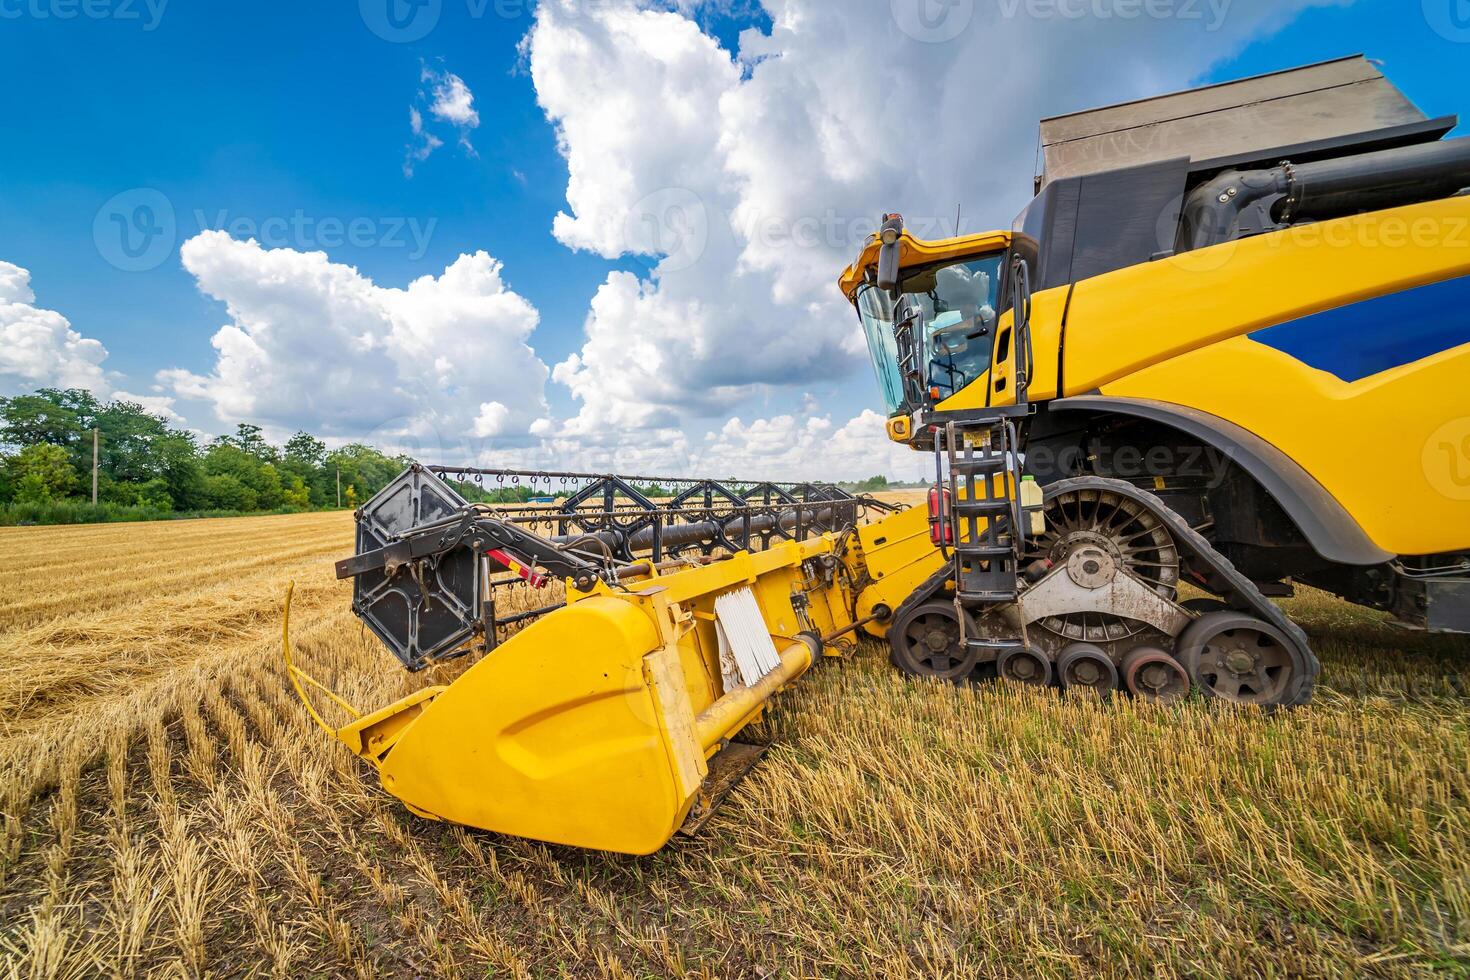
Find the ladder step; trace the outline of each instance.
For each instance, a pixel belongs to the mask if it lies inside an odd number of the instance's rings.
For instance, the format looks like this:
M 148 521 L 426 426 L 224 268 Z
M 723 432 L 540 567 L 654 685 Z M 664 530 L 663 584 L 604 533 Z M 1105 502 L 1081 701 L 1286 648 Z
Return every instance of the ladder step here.
M 998 514 L 1008 513 L 1011 509 L 1012 505 L 1008 499 L 984 499 L 978 500 L 966 499 L 953 502 L 953 506 L 956 513 L 962 516 Z
M 952 547 L 955 552 L 966 557 L 988 558 L 997 557 L 1013 557 L 1013 549 L 1009 544 L 989 545 L 973 545 L 962 543 Z
M 1001 472 L 1006 469 L 1007 457 L 1003 454 L 995 454 L 991 456 L 977 457 L 954 457 L 951 466 L 951 471 L 957 475 L 987 475 Z

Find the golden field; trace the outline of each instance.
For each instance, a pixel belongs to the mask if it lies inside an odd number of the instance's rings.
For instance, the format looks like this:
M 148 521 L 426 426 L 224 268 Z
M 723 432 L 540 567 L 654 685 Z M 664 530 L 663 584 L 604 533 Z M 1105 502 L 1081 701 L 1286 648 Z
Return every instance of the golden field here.
M 1463 680 L 1470 652 L 1463 640 L 1398 633 L 1374 616 L 1312 592 L 1288 603 L 1324 659 L 1323 686 L 1310 707 L 1269 719 L 1200 702 L 1164 709 L 1122 700 L 1106 705 L 998 686 L 956 688 L 901 679 L 874 642 L 849 664 L 825 664 L 784 699 L 763 727 L 775 747 L 701 834 L 641 860 L 552 847 L 420 821 L 377 788 L 363 765 L 315 729 L 284 681 L 280 660 L 281 601 L 294 579 L 293 636 L 301 660 L 357 704 L 378 706 L 434 678 L 407 676 L 348 611 L 350 588 L 333 580 L 331 562 L 352 549 L 348 513 L 140 525 L 0 529 L 0 961 L 14 977 L 155 976 L 833 976 L 1414 975 L 1470 973 L 1470 695 Z

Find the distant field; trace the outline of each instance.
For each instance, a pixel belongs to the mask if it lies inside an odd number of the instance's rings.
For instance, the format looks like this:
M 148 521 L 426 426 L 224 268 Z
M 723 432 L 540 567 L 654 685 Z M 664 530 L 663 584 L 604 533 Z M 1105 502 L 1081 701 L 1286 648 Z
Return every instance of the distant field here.
M 1199 702 L 1163 709 L 1123 701 L 1107 705 L 1000 687 L 958 688 L 902 680 L 873 643 L 851 664 L 826 664 L 783 699 L 765 728 L 775 748 L 702 833 L 644 859 L 614 857 L 466 831 L 417 819 L 380 791 L 359 762 L 312 727 L 280 672 L 280 609 L 287 581 L 295 580 L 294 639 L 302 658 L 358 704 L 376 706 L 440 677 L 408 677 L 353 618 L 330 564 L 352 546 L 348 513 L 0 531 L 0 976 L 772 976 L 1417 975 L 1470 972 L 1470 647 L 1458 640 L 1398 633 L 1375 617 L 1313 592 L 1289 602 L 1325 663 L 1316 703 L 1272 720 Z
M 923 489 L 907 489 L 903 490 L 881 491 L 874 494 L 878 499 L 889 502 L 910 505 L 921 505 L 926 503 L 927 491 Z

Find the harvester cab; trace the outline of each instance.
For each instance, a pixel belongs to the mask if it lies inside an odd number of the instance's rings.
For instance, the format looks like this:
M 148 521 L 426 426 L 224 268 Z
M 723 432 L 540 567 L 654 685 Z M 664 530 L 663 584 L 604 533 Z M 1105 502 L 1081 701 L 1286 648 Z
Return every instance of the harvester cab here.
M 880 392 L 890 417 L 890 435 L 897 440 L 924 446 L 932 443 L 919 419 L 953 396 L 973 386 L 988 388 L 986 380 L 1012 368 L 1011 341 L 1016 289 L 1026 282 L 1009 268 L 1010 234 L 1000 231 L 930 243 L 916 238 L 904 229 L 901 214 L 885 215 L 882 229 L 843 279 L 843 290 L 856 307 L 878 379 Z M 1007 400 L 1016 399 L 1006 384 Z

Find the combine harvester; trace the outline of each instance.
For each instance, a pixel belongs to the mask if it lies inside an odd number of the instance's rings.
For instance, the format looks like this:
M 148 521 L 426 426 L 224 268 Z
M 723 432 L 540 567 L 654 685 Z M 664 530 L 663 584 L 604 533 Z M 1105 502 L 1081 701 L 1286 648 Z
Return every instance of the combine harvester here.
M 474 652 L 484 654 L 449 686 L 431 686 L 383 709 L 326 728 L 379 770 L 383 786 L 422 816 L 553 842 L 642 855 L 700 824 L 763 750 L 738 739 L 774 696 L 822 658 L 850 654 L 859 631 L 886 638 L 903 672 L 959 682 L 980 676 L 1169 702 L 1190 693 L 1271 709 L 1307 702 L 1320 669 L 1304 634 L 1269 599 L 1305 581 L 1430 631 L 1470 631 L 1470 195 L 1470 140 L 1442 140 L 1456 119 L 1426 119 L 1362 57 L 1043 121 L 1044 171 L 1014 229 L 932 242 L 913 237 L 893 214 L 840 279 L 864 329 L 889 413 L 889 436 L 935 457 L 929 508 L 899 509 L 823 486 L 677 480 L 670 501 L 649 500 L 636 478 L 412 467 L 358 512 L 357 555 L 338 564 L 338 576 L 355 578 L 354 610 L 410 671 Z M 500 509 L 470 503 L 456 490 L 486 478 L 561 480 L 563 502 Z M 566 582 L 566 603 L 500 618 L 494 600 L 503 587 L 541 586 L 551 576 Z M 290 665 L 299 694 L 316 681 Z

